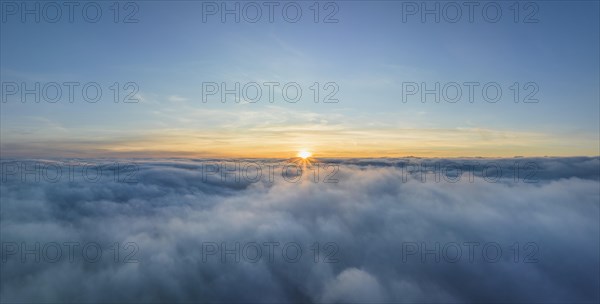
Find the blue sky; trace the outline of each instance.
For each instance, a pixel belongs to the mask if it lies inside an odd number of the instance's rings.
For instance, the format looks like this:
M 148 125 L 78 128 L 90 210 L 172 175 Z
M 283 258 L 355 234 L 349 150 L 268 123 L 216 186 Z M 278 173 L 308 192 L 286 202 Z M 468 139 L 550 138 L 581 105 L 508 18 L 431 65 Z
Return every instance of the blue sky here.
M 138 24 L 113 23 L 108 1 L 102 3 L 103 17 L 99 23 L 85 23 L 77 15 L 74 23 L 23 22 L 13 15 L 1 24 L 1 82 L 39 83 L 74 81 L 100 83 L 103 89 L 103 99 L 94 105 L 84 101 L 49 103 L 20 102 L 13 98 L 1 104 L 2 156 L 119 156 L 286 156 L 300 149 L 314 150 L 316 156 L 444 156 L 599 155 L 599 149 L 599 4 L 592 1 L 563 1 L 539 2 L 538 23 L 514 23 L 509 6 L 514 2 L 500 2 L 503 15 L 498 23 L 485 22 L 476 9 L 475 22 L 433 22 L 431 18 L 423 24 L 415 15 L 402 22 L 402 3 L 390 1 L 338 1 L 337 23 L 313 23 L 309 2 L 300 2 L 304 15 L 298 23 L 285 22 L 275 10 L 275 22 L 221 22 L 217 16 L 209 16 L 206 23 L 202 22 L 202 2 L 139 1 Z M 300 83 L 304 97 L 297 103 L 287 103 L 280 98 L 274 102 L 240 103 L 211 100 L 202 104 L 202 82 L 246 83 L 267 81 Z M 472 104 L 463 99 L 456 103 L 420 101 L 416 97 L 402 103 L 402 82 L 446 83 L 497 82 L 503 88 L 503 98 L 497 103 L 488 103 L 477 97 Z M 137 82 L 141 102 L 136 104 L 113 103 L 109 86 L 115 82 L 124 83 Z M 334 104 L 314 103 L 309 88 L 314 82 L 334 82 L 340 87 Z M 539 104 L 514 103 L 509 88 L 514 83 L 537 83 Z

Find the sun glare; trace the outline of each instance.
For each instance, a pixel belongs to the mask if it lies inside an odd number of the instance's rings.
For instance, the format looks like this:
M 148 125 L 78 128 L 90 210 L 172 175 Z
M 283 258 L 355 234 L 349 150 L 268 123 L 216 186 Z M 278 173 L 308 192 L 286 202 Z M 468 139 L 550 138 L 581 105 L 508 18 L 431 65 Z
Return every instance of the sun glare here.
M 298 156 L 302 158 L 302 159 L 306 159 L 312 156 L 312 153 L 304 150 L 298 153 Z

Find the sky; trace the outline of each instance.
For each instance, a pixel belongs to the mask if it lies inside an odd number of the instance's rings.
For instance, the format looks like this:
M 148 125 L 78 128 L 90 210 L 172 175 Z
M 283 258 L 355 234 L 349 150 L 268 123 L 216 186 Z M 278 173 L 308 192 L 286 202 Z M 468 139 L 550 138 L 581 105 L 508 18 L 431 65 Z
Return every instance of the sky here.
M 178 1 L 137 1 L 111 8 L 112 2 L 98 2 L 102 15 L 97 23 L 87 21 L 93 10 L 84 15 L 76 6 L 71 23 L 65 6 L 56 23 L 46 22 L 54 16 L 52 9 L 42 10 L 39 24 L 29 15 L 11 14 L 10 2 L 2 1 L 2 19 L 0 23 L 0 76 L 2 83 L 0 150 L 3 157 L 291 157 L 301 150 L 313 151 L 315 157 L 390 157 L 413 156 L 433 157 L 596 156 L 600 154 L 599 4 L 595 1 L 540 1 L 530 8 L 521 3 L 516 23 L 513 2 L 498 2 L 502 15 L 493 23 L 493 7 L 485 13 L 476 6 L 471 23 L 465 6 L 457 23 L 448 22 L 454 15 L 451 6 L 436 23 L 433 15 L 408 15 L 406 2 L 380 1 L 319 2 L 319 22 L 315 22 L 313 2 L 294 2 L 303 10 L 298 22 L 292 23 L 294 7 L 285 16 L 280 6 L 274 8 L 273 22 L 269 22 L 267 9 L 261 1 L 262 15 L 255 24 L 242 18 L 254 18 L 253 6 L 241 13 L 239 24 L 230 14 L 223 23 L 220 14 L 207 14 L 212 2 Z M 262 98 L 252 103 L 256 87 L 249 88 L 247 96 L 234 96 L 206 95 L 211 83 L 231 88 L 256 83 L 262 88 Z M 51 86 L 38 104 L 33 93 L 22 98 L 20 86 L 15 94 L 13 84 L 34 88 L 37 82 L 42 88 L 49 83 L 60 83 L 63 95 L 54 103 L 43 99 L 55 95 Z M 449 102 L 457 88 L 450 85 L 438 104 L 434 95 L 405 95 L 410 88 L 431 89 L 457 83 L 463 92 L 459 101 Z M 85 83 L 97 83 L 103 94 L 95 104 L 82 99 L 81 90 Z M 296 102 L 285 101 L 280 88 L 289 83 L 301 88 L 303 96 Z M 496 103 L 484 100 L 481 89 L 487 82 L 496 85 L 487 91 L 493 101 L 495 87 L 502 89 L 502 95 Z M 78 82 L 72 103 L 67 99 L 68 82 Z M 279 82 L 270 103 L 266 83 Z M 472 103 L 467 98 L 469 82 L 477 82 Z M 239 3 L 242 11 L 247 2 L 227 2 L 228 9 Z M 427 2 L 431 9 L 437 3 L 442 7 L 448 2 Z M 135 103 L 121 102 L 128 93 Z M 115 87 L 119 87 L 118 103 L 114 102 Z M 319 102 L 315 102 L 315 87 L 319 87 Z M 519 102 L 515 102 L 515 87 L 519 87 Z M 285 97 L 295 96 L 293 87 Z
M 600 218 L 600 1 L 477 2 L 472 14 L 462 1 L 294 1 L 287 2 L 135 1 L 0 1 L 0 232 L 1 242 L 0 302 L 215 302 L 414 303 L 485 302 L 529 303 L 598 302 L 600 298 Z M 279 242 L 274 262 L 263 248 L 261 259 L 253 262 L 244 249 L 235 251 L 242 261 L 231 260 L 231 246 Z M 286 260 L 283 246 L 296 243 L 303 252 L 297 261 Z M 96 244 L 105 255 L 89 260 L 88 244 Z M 231 14 L 220 16 L 223 9 L 233 9 L 240 6 L 240 22 Z M 491 260 L 485 244 L 495 244 L 499 255 Z M 461 250 L 457 261 L 445 251 L 450 245 Z M 71 257 L 64 245 L 75 243 L 80 249 Z M 207 260 L 207 244 L 222 245 Z M 315 159 L 293 159 L 301 151 L 310 152 Z M 472 257 L 465 244 L 480 244 Z M 419 252 L 407 254 L 405 245 L 418 246 Z M 431 259 L 431 248 L 436 248 L 441 260 Z M 429 12 L 438 6 L 440 22 Z M 52 259 L 52 247 L 63 252 Z M 267 5 L 273 5 L 272 21 Z M 294 23 L 298 6 L 302 12 Z

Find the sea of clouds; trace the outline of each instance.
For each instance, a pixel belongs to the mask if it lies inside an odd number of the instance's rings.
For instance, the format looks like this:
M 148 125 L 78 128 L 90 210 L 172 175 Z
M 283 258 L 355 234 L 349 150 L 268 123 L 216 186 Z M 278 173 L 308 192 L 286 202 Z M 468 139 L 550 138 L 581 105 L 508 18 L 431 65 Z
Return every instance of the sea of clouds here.
M 309 165 L 300 173 L 295 166 L 285 168 L 284 160 L 185 160 L 181 159 L 141 160 L 25 160 L 3 159 L 0 189 L 0 234 L 2 246 L 0 302 L 346 302 L 360 303 L 399 302 L 599 302 L 600 283 L 599 275 L 600 157 L 571 158 L 451 159 L 330 159 Z

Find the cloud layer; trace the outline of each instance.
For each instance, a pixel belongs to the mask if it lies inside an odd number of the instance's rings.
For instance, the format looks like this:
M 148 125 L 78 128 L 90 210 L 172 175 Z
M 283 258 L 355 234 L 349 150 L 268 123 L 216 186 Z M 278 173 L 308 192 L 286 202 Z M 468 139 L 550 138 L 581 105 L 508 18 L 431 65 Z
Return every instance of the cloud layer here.
M 254 182 L 243 176 L 235 181 L 235 162 L 227 163 L 230 173 L 224 180 L 214 169 L 225 162 L 217 160 L 155 160 L 135 161 L 136 174 L 123 170 L 117 179 L 109 168 L 96 182 L 75 174 L 72 181 L 64 175 L 55 184 L 44 178 L 22 181 L 13 160 L 3 160 L 1 195 L 1 221 L 2 261 L 0 301 L 5 302 L 282 302 L 597 302 L 599 298 L 599 247 L 600 157 L 586 158 L 445 159 L 366 159 L 326 160 L 340 169 L 321 165 L 317 183 L 314 169 L 307 168 L 296 182 L 275 167 L 272 182 L 266 167 L 280 163 L 272 160 L 251 160 L 262 165 L 263 176 Z M 454 163 L 464 168 L 477 163 L 470 178 L 464 170 L 459 181 Z M 70 261 L 65 241 L 80 244 Z M 435 164 L 447 169 L 437 182 Z M 56 247 L 58 243 L 63 255 L 54 261 Z M 98 244 L 103 256 L 93 261 Z M 324 184 L 323 178 L 333 172 L 335 178 Z M 86 162 L 109 164 L 108 160 L 86 160 Z M 519 166 L 519 176 L 515 178 L 515 161 Z M 495 174 L 495 168 L 502 168 L 502 175 Z M 129 175 L 136 183 L 124 182 Z M 80 252 L 87 243 L 86 254 Z

